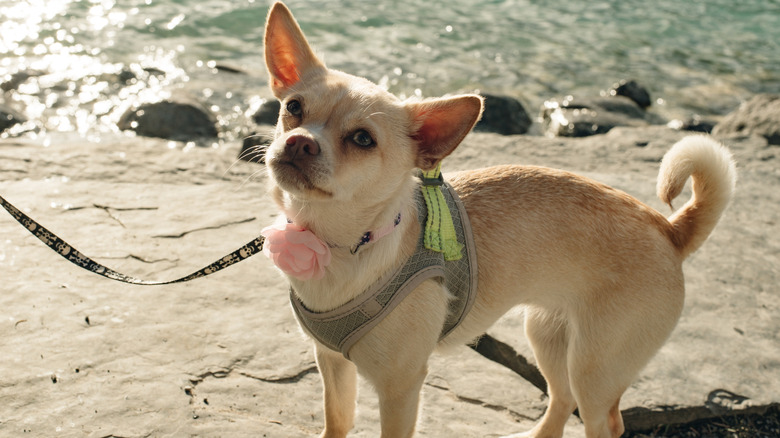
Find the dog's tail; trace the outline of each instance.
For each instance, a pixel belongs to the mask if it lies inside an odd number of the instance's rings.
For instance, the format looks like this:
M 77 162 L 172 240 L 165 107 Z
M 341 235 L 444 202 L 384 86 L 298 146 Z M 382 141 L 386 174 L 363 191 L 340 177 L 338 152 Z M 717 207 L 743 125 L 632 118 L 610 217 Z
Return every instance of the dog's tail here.
M 692 187 L 693 195 L 689 201 L 669 218 L 672 228 L 672 240 L 684 259 L 699 248 L 711 233 L 734 194 L 736 179 L 736 167 L 729 150 L 716 141 L 706 136 L 689 136 L 676 143 L 663 157 L 657 183 L 657 196 L 671 207 L 672 200 L 680 194 L 688 178 L 693 177 Z

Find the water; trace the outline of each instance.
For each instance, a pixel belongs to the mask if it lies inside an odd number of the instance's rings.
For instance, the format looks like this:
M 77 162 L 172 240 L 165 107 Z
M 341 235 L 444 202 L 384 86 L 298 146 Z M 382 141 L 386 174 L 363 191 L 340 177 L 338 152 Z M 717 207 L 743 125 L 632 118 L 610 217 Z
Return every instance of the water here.
M 620 79 L 633 78 L 648 88 L 655 101 L 654 110 L 667 118 L 724 114 L 757 92 L 780 92 L 780 2 L 776 0 L 613 0 L 597 1 L 469 0 L 425 1 L 294 0 L 286 2 L 300 22 L 310 42 L 330 67 L 366 77 L 401 95 L 435 96 L 453 92 L 478 90 L 512 95 L 520 99 L 533 114 L 546 99 L 568 95 L 596 95 Z M 219 116 L 224 139 L 230 140 L 244 134 L 246 115 L 268 96 L 262 53 L 263 26 L 270 0 L 0 0 L 0 82 L 5 82 L 4 101 L 24 111 L 30 122 L 5 135 L 37 135 L 51 131 L 73 131 L 89 137 L 115 131 L 118 116 L 130 105 L 184 91 L 206 102 Z M 229 74 L 216 66 L 237 68 L 247 74 Z

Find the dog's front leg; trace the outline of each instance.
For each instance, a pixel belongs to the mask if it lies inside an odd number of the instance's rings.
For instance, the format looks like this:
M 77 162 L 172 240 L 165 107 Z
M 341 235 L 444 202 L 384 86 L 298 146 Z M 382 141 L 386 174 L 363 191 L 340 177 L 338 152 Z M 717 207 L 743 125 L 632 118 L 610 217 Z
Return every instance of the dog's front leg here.
M 381 438 L 408 438 L 413 436 L 416 425 L 420 400 L 420 394 L 427 372 L 427 366 L 417 370 L 405 370 L 401 373 L 386 376 L 377 388 L 379 399 L 381 422 Z
M 346 437 L 348 432 L 353 428 L 355 415 L 357 374 L 355 365 L 344 357 L 341 353 L 335 352 L 315 342 L 316 359 L 323 383 L 325 420 L 325 428 L 320 438 L 341 438 Z
M 377 326 L 352 348 L 350 356 L 354 361 L 360 373 L 375 389 L 379 398 L 382 438 L 408 438 L 413 436 L 416 425 L 420 400 L 420 393 L 428 370 L 427 366 L 430 355 L 436 346 L 447 314 L 449 294 L 438 281 L 428 280 L 419 286 L 408 296 Z

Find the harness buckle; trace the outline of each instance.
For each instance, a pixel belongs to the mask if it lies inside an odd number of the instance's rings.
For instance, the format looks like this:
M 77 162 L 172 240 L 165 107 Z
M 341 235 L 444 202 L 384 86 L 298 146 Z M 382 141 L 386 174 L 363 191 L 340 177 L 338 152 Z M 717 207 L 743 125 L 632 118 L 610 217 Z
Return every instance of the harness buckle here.
M 443 186 L 444 184 L 444 180 L 443 176 L 440 172 L 437 177 L 431 178 L 425 177 L 424 174 L 419 175 L 422 182 L 422 185 L 427 187 L 434 186 Z

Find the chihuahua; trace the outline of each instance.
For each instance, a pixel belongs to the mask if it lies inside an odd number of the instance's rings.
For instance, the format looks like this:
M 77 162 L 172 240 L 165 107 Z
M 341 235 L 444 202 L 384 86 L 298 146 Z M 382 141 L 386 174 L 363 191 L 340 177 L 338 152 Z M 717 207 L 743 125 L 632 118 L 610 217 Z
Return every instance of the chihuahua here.
M 456 328 L 440 340 L 452 295 L 438 277 L 421 281 L 378 323 L 360 337 L 344 355 L 315 339 L 315 353 L 324 388 L 325 425 L 321 437 L 345 437 L 354 425 L 358 372 L 375 388 L 379 399 L 382 438 L 411 437 L 416 425 L 420 395 L 431 353 L 438 348 L 465 344 L 486 331 L 503 314 L 517 305 L 525 306 L 525 327 L 536 361 L 548 384 L 549 406 L 537 426 L 519 437 L 561 437 L 568 417 L 578 408 L 588 438 L 617 437 L 625 431 L 618 403 L 623 393 L 669 336 L 681 314 L 684 298 L 683 260 L 705 242 L 733 195 L 736 177 L 735 165 L 727 149 L 705 135 L 682 138 L 662 159 L 657 186 L 658 196 L 670 206 L 690 176 L 693 180 L 692 198 L 669 218 L 622 192 L 572 173 L 541 167 L 508 165 L 450 174 L 445 178 L 460 198 L 472 227 L 478 270 L 476 295 L 470 310 Z M 289 279 L 293 296 L 308 311 L 326 313 L 352 301 L 388 273 L 398 269 L 413 253 L 424 225 L 418 218 L 419 172 L 433 169 L 458 146 L 481 116 L 483 101 L 476 95 L 402 101 L 368 80 L 327 68 L 312 50 L 288 8 L 276 2 L 268 14 L 263 48 L 273 94 L 282 102 L 275 138 L 266 153 L 271 195 L 281 212 L 281 221 L 265 231 L 270 255 Z

